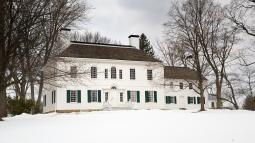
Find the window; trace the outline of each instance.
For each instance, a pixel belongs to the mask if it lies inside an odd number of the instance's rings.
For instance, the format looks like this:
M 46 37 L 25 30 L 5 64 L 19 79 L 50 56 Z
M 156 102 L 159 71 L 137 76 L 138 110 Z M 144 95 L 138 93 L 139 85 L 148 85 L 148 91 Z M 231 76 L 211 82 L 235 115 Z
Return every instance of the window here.
M 165 98 L 166 104 L 176 104 L 177 103 L 176 96 L 166 96 Z
M 91 67 L 91 78 L 97 78 L 97 67 Z
M 71 78 L 76 78 L 77 76 L 77 67 L 75 66 L 71 66 L 71 72 L 70 70 Z
M 174 82 L 170 82 L 170 87 L 172 90 L 174 86 L 173 83 Z
M 211 102 L 211 108 L 215 108 L 215 106 L 214 102 Z
M 108 102 L 108 92 L 105 92 L 105 102 Z
M 196 104 L 196 97 L 188 97 L 188 104 Z
M 148 102 L 157 102 L 157 92 L 155 91 L 145 91 L 145 100 L 146 104 Z
M 147 80 L 152 80 L 152 70 L 147 70 Z
M 189 83 L 189 89 L 193 89 L 193 87 L 192 83 Z
M 101 90 L 88 90 L 88 100 L 89 104 L 91 102 L 101 102 Z M 107 98 L 108 101 L 108 96 Z M 106 94 L 108 95 L 108 93 Z
M 119 79 L 122 79 L 122 70 L 119 70 Z
M 108 78 L 108 69 L 105 69 L 105 78 Z
M 47 104 L 46 99 L 46 95 L 44 95 L 43 100 L 43 105 L 46 106 L 47 105 L 46 102 Z
M 81 103 L 81 90 L 67 90 L 67 103 Z
M 140 92 L 138 91 L 127 91 L 127 97 L 128 101 L 140 103 Z
M 130 69 L 130 79 L 135 79 L 135 69 Z
M 180 89 L 183 89 L 183 83 L 181 82 L 179 86 L 180 86 Z
M 111 77 L 112 79 L 116 79 L 116 68 L 115 67 L 111 67 Z
M 52 91 L 52 103 L 53 105 L 56 101 L 55 102 L 56 98 L 56 91 L 54 91 L 56 90 Z
M 71 92 L 70 101 L 71 102 L 76 102 L 77 100 L 77 91 L 72 90 Z
M 120 96 L 120 102 L 123 102 L 123 93 L 121 91 Z
M 91 91 L 92 94 L 91 95 L 92 99 L 91 97 L 92 100 L 90 101 L 95 102 L 99 101 L 98 100 L 97 95 L 97 90 L 92 90 L 92 93 Z

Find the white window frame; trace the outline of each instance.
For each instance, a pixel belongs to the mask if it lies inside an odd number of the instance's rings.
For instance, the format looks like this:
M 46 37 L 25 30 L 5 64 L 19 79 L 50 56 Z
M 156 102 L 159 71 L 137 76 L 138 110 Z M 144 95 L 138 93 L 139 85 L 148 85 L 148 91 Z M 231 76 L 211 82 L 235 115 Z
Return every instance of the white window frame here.
M 77 103 L 78 101 L 78 91 L 76 90 L 70 90 L 70 103 Z
M 98 102 L 98 90 L 91 90 L 91 102 Z

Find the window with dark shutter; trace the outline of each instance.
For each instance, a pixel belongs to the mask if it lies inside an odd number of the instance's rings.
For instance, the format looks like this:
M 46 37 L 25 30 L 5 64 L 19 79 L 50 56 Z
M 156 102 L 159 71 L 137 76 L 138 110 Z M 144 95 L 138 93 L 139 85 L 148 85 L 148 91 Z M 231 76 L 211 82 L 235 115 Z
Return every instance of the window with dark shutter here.
M 121 92 L 120 95 L 120 102 L 123 102 L 123 92 Z
M 135 69 L 130 69 L 130 79 L 135 79 L 136 78 L 135 73 Z
M 109 101 L 108 100 L 108 92 L 105 92 L 105 102 Z
M 111 77 L 112 79 L 116 79 L 116 68 L 115 67 L 111 67 Z
M 152 80 L 152 70 L 147 70 L 147 80 Z
M 91 67 L 91 78 L 97 78 L 97 67 Z

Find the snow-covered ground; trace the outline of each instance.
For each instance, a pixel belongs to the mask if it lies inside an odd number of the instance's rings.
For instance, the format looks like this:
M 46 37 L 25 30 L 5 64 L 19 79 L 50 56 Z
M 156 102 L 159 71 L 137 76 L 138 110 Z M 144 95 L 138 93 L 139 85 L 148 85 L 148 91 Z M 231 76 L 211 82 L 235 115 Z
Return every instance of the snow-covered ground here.
M 234 143 L 255 143 L 255 112 L 245 111 L 213 110 L 204 112 L 182 111 L 143 110 L 131 111 L 105 111 L 78 113 L 62 114 L 53 113 L 49 114 L 32 115 L 24 114 L 10 118 L 6 118 L 4 122 L 0 122 L 0 142 L 3 143 Z

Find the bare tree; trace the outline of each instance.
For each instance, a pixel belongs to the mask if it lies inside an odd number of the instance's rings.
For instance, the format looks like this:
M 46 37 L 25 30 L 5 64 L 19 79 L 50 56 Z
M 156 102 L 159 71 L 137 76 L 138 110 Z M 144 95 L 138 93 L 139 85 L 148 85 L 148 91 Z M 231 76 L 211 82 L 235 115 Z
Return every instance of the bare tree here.
M 111 44 L 118 44 L 121 42 L 118 42 L 114 41 L 109 38 L 105 36 L 102 36 L 99 32 L 95 32 L 95 33 L 84 31 L 86 32 L 74 32 L 71 36 L 71 40 L 74 41 L 88 42 L 92 43 L 96 43 Z
M 203 55 L 203 51 L 200 39 L 201 37 L 200 33 L 199 32 L 201 29 L 199 21 L 202 19 L 206 18 L 207 10 L 207 9 L 210 5 L 212 3 L 206 0 L 188 0 L 182 3 L 177 2 L 173 3 L 173 7 L 172 8 L 169 12 L 168 14 L 170 19 L 169 20 L 165 25 L 166 26 L 169 38 L 167 39 L 172 39 L 176 41 L 180 41 L 181 45 L 182 46 L 178 48 L 182 48 L 186 51 L 187 55 L 192 55 L 192 59 L 191 57 L 192 62 L 192 66 L 196 71 L 198 79 L 197 85 L 198 89 L 198 93 L 200 94 L 201 100 L 201 111 L 205 111 L 204 104 L 205 99 L 204 94 L 205 88 L 204 76 L 206 71 L 208 67 L 207 61 Z

